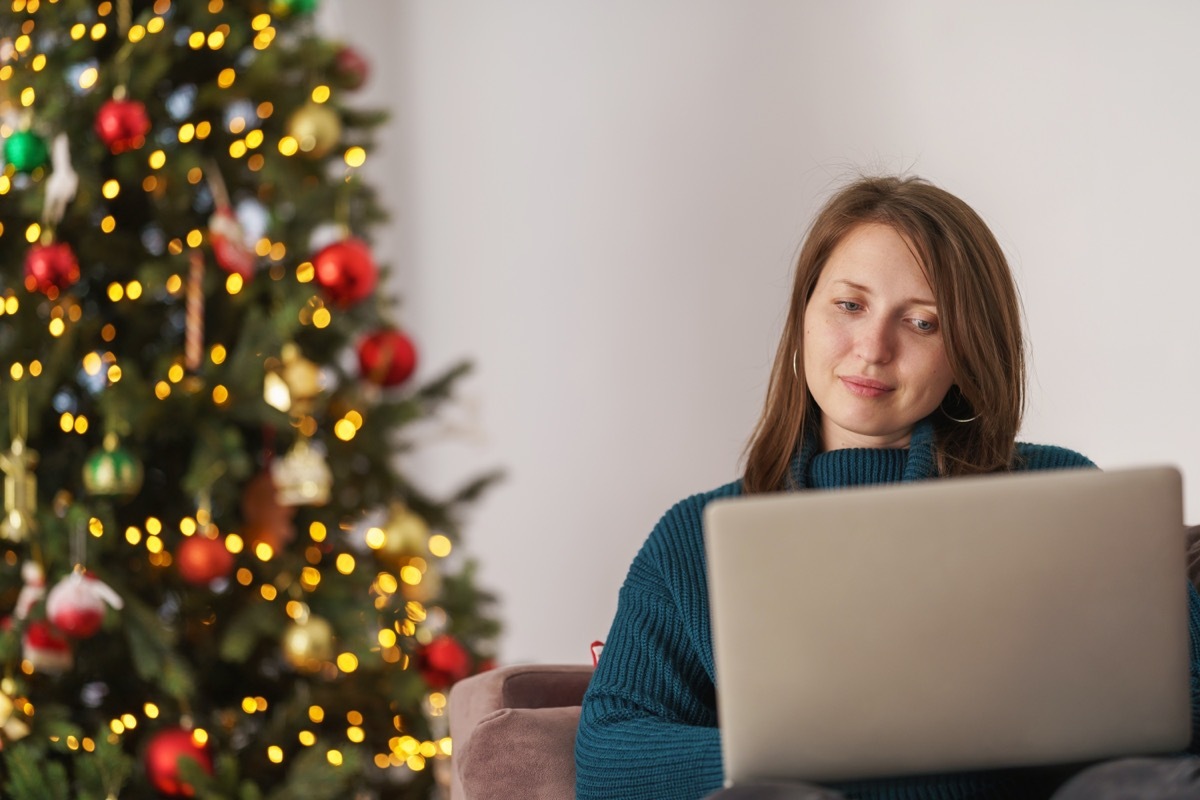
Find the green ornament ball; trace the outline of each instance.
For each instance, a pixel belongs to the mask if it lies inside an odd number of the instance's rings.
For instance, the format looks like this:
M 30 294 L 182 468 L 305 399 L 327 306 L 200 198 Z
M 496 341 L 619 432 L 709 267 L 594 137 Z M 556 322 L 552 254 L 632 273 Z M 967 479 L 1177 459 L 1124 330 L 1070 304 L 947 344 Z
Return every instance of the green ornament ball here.
M 127 499 L 135 495 L 141 487 L 143 479 L 143 467 L 140 461 L 128 451 L 120 446 L 114 437 L 107 437 L 103 447 L 95 451 L 86 459 L 83 469 L 83 481 L 85 489 L 90 495 L 123 499 Z
M 312 14 L 316 9 L 318 4 L 318 0 L 273 0 L 271 7 L 275 14 L 282 16 L 290 14 Z
M 14 167 L 18 172 L 28 173 L 48 164 L 48 151 L 45 141 L 35 133 L 26 130 L 15 132 L 4 141 L 4 155 L 6 162 Z

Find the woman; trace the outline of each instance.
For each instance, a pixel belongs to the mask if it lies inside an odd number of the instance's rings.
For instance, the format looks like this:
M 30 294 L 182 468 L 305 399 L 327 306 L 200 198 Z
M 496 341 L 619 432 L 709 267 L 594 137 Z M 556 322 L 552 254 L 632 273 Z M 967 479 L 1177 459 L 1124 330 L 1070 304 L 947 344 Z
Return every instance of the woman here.
M 1060 447 L 1015 443 L 1024 407 L 1025 368 L 1017 291 L 1003 253 L 983 221 L 962 200 L 919 179 L 884 177 L 859 180 L 838 192 L 817 216 L 799 255 L 790 310 L 774 363 L 763 413 L 749 445 L 743 480 L 683 500 L 664 515 L 636 557 L 621 590 L 618 611 L 583 706 L 576 747 L 578 798 L 631 798 L 696 800 L 720 789 L 722 776 L 701 520 L 708 501 L 744 493 L 818 489 L 1003 471 L 1093 467 L 1086 457 Z M 1009 770 L 950 775 L 909 777 L 834 787 L 764 787 L 717 792 L 726 798 L 875 797 L 883 798 L 1032 797 L 1049 795 L 1058 777 L 1045 770 Z M 1191 761 L 1142 761 L 1104 765 L 1099 780 L 1106 787 L 1126 779 L 1154 787 L 1155 796 L 1198 789 L 1187 770 L 1198 771 Z M 1193 720 L 1200 720 L 1200 599 L 1191 588 Z M 1089 770 L 1058 793 L 1079 792 Z M 1080 796 L 1097 796 L 1085 785 Z

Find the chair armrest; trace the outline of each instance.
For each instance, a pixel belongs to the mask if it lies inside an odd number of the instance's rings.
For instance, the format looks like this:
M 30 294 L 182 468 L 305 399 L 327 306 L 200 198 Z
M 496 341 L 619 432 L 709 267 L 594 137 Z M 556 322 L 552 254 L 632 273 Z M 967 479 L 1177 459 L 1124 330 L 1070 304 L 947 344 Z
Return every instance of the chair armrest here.
M 483 800 L 487 797 L 568 798 L 574 795 L 573 749 L 581 702 L 594 668 L 584 665 L 524 665 L 498 668 L 462 680 L 452 687 L 448 700 L 452 754 L 451 800 Z

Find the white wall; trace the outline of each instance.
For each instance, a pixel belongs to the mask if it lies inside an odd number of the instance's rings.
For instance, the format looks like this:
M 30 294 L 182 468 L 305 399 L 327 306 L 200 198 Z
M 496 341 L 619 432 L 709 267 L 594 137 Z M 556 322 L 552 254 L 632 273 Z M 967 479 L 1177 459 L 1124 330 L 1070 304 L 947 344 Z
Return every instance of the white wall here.
M 627 565 L 658 516 L 678 498 L 736 478 L 740 451 L 757 415 L 787 296 L 791 263 L 805 226 L 824 195 L 856 169 L 913 171 L 963 196 L 989 221 L 1009 254 L 1023 289 L 1034 369 L 1024 438 L 1073 446 L 1107 467 L 1166 460 L 1185 468 L 1191 520 L 1200 518 L 1200 425 L 1197 421 L 1200 262 L 1195 251 L 1200 180 L 1200 94 L 1197 90 L 1200 3 L 1179 2 L 870 2 L 447 0 L 436 2 L 342 0 L 345 35 L 373 55 L 377 72 L 367 97 L 391 104 L 396 114 L 385 148 L 370 161 L 396 219 L 379 246 L 405 299 L 405 320 L 422 348 L 425 375 L 463 355 L 479 364 L 450 431 L 430 430 L 417 464 L 431 486 L 445 487 L 474 470 L 502 464 L 510 475 L 472 514 L 465 547 L 483 562 L 482 578 L 504 598 L 504 661 L 586 661 L 588 642 L 605 636 Z

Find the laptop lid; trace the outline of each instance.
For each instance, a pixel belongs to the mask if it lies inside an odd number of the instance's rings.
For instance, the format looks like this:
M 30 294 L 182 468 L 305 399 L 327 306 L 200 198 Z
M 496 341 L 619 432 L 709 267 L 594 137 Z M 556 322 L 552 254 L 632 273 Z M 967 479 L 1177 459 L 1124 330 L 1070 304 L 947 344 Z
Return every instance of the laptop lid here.
M 1183 750 L 1190 738 L 1189 668 L 1185 550 L 1180 474 L 1165 467 L 1105 472 L 1088 470 L 1008 474 L 879 487 L 750 496 L 713 501 L 705 510 L 705 536 L 726 785 L 763 780 L 831 781 L 1078 761 L 1110 756 Z

